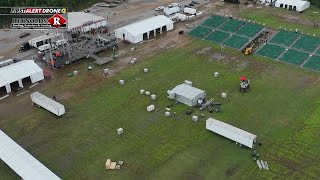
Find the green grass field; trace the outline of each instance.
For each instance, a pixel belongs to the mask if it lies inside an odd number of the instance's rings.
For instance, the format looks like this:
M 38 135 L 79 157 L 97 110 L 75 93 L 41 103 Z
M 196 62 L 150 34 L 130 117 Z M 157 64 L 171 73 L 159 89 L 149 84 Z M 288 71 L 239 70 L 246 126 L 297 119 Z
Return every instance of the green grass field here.
M 215 31 L 209 34 L 205 39 L 212 42 L 217 43 L 221 43 L 231 35 L 227 33 L 221 31 L 215 30 Z
M 295 48 L 304 50 L 309 52 L 313 52 L 320 44 L 320 38 L 307 36 L 303 35 L 305 36 L 301 36 L 299 40 L 294 44 L 291 46 Z
M 270 44 L 267 44 L 263 46 L 256 54 L 267 57 L 274 59 L 277 59 L 285 50 L 285 48 L 278 46 Z
M 241 53 L 227 48 L 221 60 L 214 59 L 220 52 L 220 47 L 209 42 L 196 40 L 185 46 L 165 52 L 124 69 L 117 75 L 94 86 L 86 86 L 82 84 L 95 76 L 89 73 L 82 73 L 78 76 L 66 79 L 63 84 L 44 90 L 48 94 L 58 92 L 71 92 L 72 96 L 62 101 L 67 111 L 64 117 L 59 118 L 40 108 L 34 107 L 36 112 L 20 118 L 0 120 L 0 125 L 3 130 L 62 179 L 177 179 L 266 179 L 317 179 L 320 173 L 319 148 L 319 130 L 320 101 L 319 92 L 320 84 L 316 83 L 319 77 L 317 73 L 257 56 L 245 56 Z M 263 144 L 256 149 L 262 159 L 268 161 L 270 171 L 260 171 L 251 157 L 251 150 L 237 146 L 232 142 L 205 129 L 205 119 L 201 119 L 197 122 L 191 122 L 191 116 L 184 112 L 190 108 L 182 104 L 176 104 L 166 98 L 166 91 L 187 79 L 192 81 L 194 86 L 205 90 L 208 96 L 222 103 L 222 112 L 210 114 L 207 110 L 203 111 L 206 117 L 213 117 L 254 133 Z M 104 165 L 107 158 L 115 160 L 124 160 L 125 164 L 120 171 L 106 171 Z M 243 94 L 238 91 L 239 78 L 242 74 L 251 78 L 250 92 Z M 17 179 L 16 175 L 1 163 L 0 170 L 0 179 Z M 172 111 L 178 112 L 176 119 L 164 117 L 165 107 L 172 104 Z M 148 96 L 138 94 L 140 89 L 148 90 L 157 95 L 158 100 L 152 101 Z M 146 107 L 151 104 L 155 104 L 156 110 L 150 113 L 146 112 Z M 116 134 L 116 128 L 124 127 L 124 134 L 120 136 Z M 212 49 L 203 54 L 195 53 L 209 47 Z M 228 94 L 228 99 L 220 99 L 222 91 Z M 118 83 L 118 79 L 124 79 L 126 84 L 121 87 Z M 212 77 L 215 70 L 221 74 L 219 78 Z M 149 68 L 149 73 L 142 73 L 145 67 Z M 193 114 L 199 115 L 200 111 L 195 108 Z
M 281 31 L 277 33 L 270 41 L 271 42 L 278 45 L 290 46 L 299 36 L 300 34 L 295 33 L 286 31 Z
M 297 65 L 299 66 L 300 65 L 309 57 L 309 54 L 302 52 L 290 49 L 287 52 L 282 55 L 279 59 L 282 61 Z
M 320 56 L 314 56 L 310 58 L 306 63 L 305 65 L 304 63 L 304 67 L 315 70 L 320 71 Z
M 320 37 L 320 33 L 318 28 L 315 28 L 311 25 L 302 25 L 296 21 L 289 21 L 282 16 L 284 16 L 288 17 L 289 16 L 297 16 L 301 18 L 301 21 L 305 20 L 305 21 L 309 20 L 313 22 L 320 22 L 320 18 L 318 14 L 314 14 L 313 12 L 319 12 L 319 8 L 318 8 L 314 6 L 307 10 L 302 13 L 292 12 L 294 11 L 289 11 L 285 9 L 277 8 L 267 8 L 251 10 L 250 11 L 245 9 L 240 12 L 239 15 L 242 18 L 249 19 L 258 22 L 267 24 L 266 25 L 266 27 L 271 27 L 269 28 L 277 29 L 280 27 L 288 29 L 286 30 L 295 29 L 299 29 L 300 32 L 315 34 L 319 37 Z

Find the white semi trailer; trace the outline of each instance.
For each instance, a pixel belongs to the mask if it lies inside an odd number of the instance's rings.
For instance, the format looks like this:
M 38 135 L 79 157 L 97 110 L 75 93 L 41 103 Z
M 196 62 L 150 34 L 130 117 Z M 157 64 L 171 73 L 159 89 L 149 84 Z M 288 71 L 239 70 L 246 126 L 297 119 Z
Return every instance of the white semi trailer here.
M 193 15 L 196 14 L 196 9 L 192 8 L 190 8 L 186 7 L 185 9 L 184 7 L 184 13 L 187 14 Z
M 49 111 L 58 116 L 65 114 L 65 109 L 64 105 L 61 104 L 46 96 L 38 92 L 35 92 L 31 94 L 31 99 L 33 103 Z
M 171 15 L 179 12 L 180 10 L 180 8 L 178 7 L 173 7 L 169 8 L 164 8 L 163 12 L 164 12 L 165 15 Z
M 255 135 L 238 128 L 230 125 L 221 121 L 212 118 L 208 118 L 206 121 L 206 129 L 207 129 L 214 132 L 218 134 L 234 141 L 250 148 L 253 148 L 256 142 L 256 140 L 257 136 Z

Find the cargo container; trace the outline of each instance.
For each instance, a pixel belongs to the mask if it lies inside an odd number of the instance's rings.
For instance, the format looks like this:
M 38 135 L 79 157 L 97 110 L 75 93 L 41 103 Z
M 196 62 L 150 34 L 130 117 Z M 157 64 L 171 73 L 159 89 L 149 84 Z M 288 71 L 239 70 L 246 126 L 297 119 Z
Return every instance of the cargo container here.
M 214 132 L 218 134 L 234 141 L 242 145 L 246 146 L 250 148 L 253 148 L 256 142 L 256 140 L 257 136 L 255 135 L 238 128 L 218 120 L 212 118 L 208 118 L 206 121 L 206 129 L 207 129 Z
M 65 114 L 65 109 L 64 105 L 63 105 L 48 97 L 38 92 L 35 92 L 31 94 L 31 99 L 33 103 L 49 111 L 58 116 L 63 116 L 61 115 Z

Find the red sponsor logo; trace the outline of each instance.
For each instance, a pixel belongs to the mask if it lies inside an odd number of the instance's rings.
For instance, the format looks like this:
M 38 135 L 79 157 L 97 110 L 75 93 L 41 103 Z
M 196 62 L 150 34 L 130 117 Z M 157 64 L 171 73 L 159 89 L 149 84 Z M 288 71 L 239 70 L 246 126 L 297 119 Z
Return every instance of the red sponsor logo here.
M 53 27 L 58 28 L 62 25 L 66 24 L 67 20 L 62 16 L 60 14 L 56 14 L 54 15 L 48 19 L 48 23 L 52 25 Z

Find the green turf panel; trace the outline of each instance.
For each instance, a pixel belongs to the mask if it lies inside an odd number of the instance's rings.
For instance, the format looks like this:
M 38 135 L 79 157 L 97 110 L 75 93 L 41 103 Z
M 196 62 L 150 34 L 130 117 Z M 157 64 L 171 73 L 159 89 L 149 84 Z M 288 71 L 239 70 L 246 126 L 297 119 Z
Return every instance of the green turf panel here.
M 239 27 L 243 25 L 244 22 L 236 20 L 230 19 L 230 20 L 224 23 L 220 28 L 222 30 L 232 32 L 236 32 L 234 31 L 238 30 Z
M 275 35 L 270 41 L 271 42 L 278 45 L 290 46 L 299 36 L 299 34 L 291 32 L 283 31 L 281 31 Z
M 309 54 L 307 53 L 302 52 L 290 49 L 287 52 L 282 55 L 279 59 L 282 61 L 297 65 L 301 65 L 304 61 L 305 60 L 308 58 Z
M 267 57 L 274 59 L 277 59 L 285 50 L 285 48 L 278 46 L 270 44 L 267 44 L 259 50 L 256 54 Z
M 320 56 L 320 47 L 316 52 L 316 54 L 319 54 Z
M 188 33 L 190 35 L 195 37 L 202 38 L 204 37 L 212 31 L 211 29 L 205 27 L 199 26 L 197 26 L 197 27 L 193 29 L 193 30 Z
M 245 43 L 249 42 L 248 41 L 248 38 L 241 37 L 236 35 L 233 35 L 224 42 L 225 45 L 231 47 L 238 49 L 245 45 Z
M 310 52 L 313 52 L 320 44 L 320 38 L 308 36 L 301 36 L 299 40 L 294 44 L 293 45 L 292 47 L 303 50 Z
M 244 35 L 248 37 L 253 37 L 263 29 L 264 27 L 260 25 L 248 23 L 245 24 L 245 25 L 241 27 L 238 31 L 236 31 L 237 34 Z
M 208 35 L 205 39 L 209 41 L 217 43 L 221 43 L 226 39 L 231 36 L 230 35 L 230 34 L 216 30 L 214 31 Z
M 320 71 L 320 56 L 312 56 L 306 63 L 304 66 L 304 67 L 318 71 Z
M 215 28 L 222 24 L 223 23 L 227 20 L 225 17 L 219 16 L 210 16 L 212 17 L 207 19 L 201 24 L 209 27 Z

